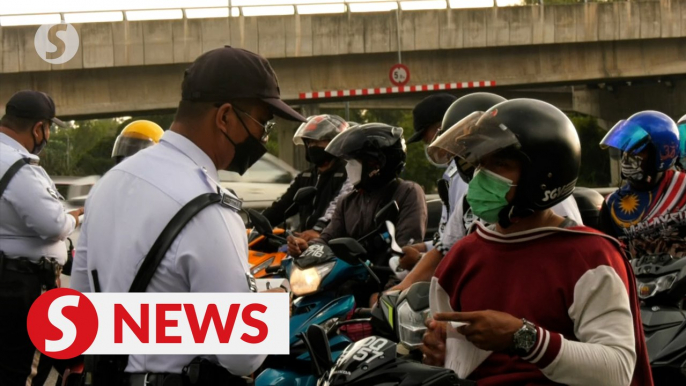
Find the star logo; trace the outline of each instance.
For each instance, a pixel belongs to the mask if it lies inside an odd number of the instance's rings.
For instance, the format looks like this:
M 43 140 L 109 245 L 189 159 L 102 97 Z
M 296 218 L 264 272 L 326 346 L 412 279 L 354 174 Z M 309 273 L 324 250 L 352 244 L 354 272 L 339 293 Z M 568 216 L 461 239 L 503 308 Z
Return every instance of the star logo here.
M 621 198 L 619 205 L 622 212 L 626 214 L 633 214 L 638 209 L 639 205 L 639 197 L 634 194 L 630 194 Z

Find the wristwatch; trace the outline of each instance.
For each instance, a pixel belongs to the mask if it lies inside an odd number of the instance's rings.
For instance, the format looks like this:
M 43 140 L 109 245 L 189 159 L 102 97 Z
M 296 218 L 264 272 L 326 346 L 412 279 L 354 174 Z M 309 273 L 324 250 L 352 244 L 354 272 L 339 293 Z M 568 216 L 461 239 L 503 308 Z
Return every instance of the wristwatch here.
M 523 326 L 514 334 L 513 339 L 512 354 L 522 357 L 528 355 L 534 347 L 537 340 L 537 330 L 534 324 L 523 318 L 522 320 Z

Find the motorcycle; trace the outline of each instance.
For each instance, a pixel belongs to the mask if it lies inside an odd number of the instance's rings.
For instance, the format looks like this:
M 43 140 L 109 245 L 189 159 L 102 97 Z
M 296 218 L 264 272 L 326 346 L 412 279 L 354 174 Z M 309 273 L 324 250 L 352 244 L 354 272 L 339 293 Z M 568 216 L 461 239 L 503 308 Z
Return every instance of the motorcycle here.
M 686 297 L 686 258 L 677 259 L 667 254 L 645 256 L 632 261 L 632 265 L 636 278 L 638 295 L 641 302 L 641 316 L 649 358 L 653 374 L 655 385 L 665 385 L 686 384 L 686 313 L 684 301 Z
M 253 225 L 253 229 L 248 232 L 249 262 L 251 266 L 251 273 L 256 278 L 263 278 L 274 276 L 274 270 L 266 271 L 270 267 L 280 267 L 282 260 L 287 257 L 287 253 L 283 247 L 287 242 L 287 238 L 291 233 L 283 228 L 273 228 L 267 219 L 258 212 L 252 209 L 246 209 L 249 218 Z M 316 194 L 316 188 L 312 187 L 305 187 L 298 190 L 294 196 L 293 203 L 287 210 L 289 213 L 294 206 L 303 204 L 312 199 Z
M 313 360 L 313 367 L 318 386 L 354 385 L 394 385 L 421 386 L 425 385 L 440 386 L 474 386 L 476 382 L 459 379 L 452 370 L 420 364 L 421 355 L 416 349 L 421 343 L 421 337 L 426 328 L 417 326 L 423 322 L 429 311 L 428 297 L 429 283 L 417 283 L 401 293 L 384 294 L 379 301 L 381 305 L 373 311 L 372 319 L 383 335 L 395 332 L 395 339 L 389 339 L 384 336 L 371 336 L 350 345 L 336 359 L 332 356 L 330 342 L 332 331 L 316 325 L 310 326 L 303 340 Z M 409 348 L 416 348 L 408 355 L 401 355 L 400 345 Z
M 312 360 L 302 339 L 308 327 L 315 324 L 331 329 L 362 322 L 369 322 L 368 319 L 350 319 L 358 316 L 355 312 L 356 305 L 369 298 L 370 293 L 360 289 L 360 283 L 374 282 L 377 289 L 381 282 L 377 274 L 388 275 L 391 271 L 386 267 L 374 267 L 367 263 L 360 264 L 356 261 L 352 264 L 345 260 L 336 258 L 334 251 L 324 245 L 311 245 L 298 259 L 287 258 L 283 261 L 280 270 L 288 277 L 293 295 L 297 297 L 293 302 L 292 313 L 290 320 L 290 356 L 269 356 L 265 365 L 266 369 L 256 379 L 256 385 L 311 385 L 314 380 L 310 373 Z M 398 212 L 398 204 L 394 201 L 382 208 L 375 217 L 376 229 L 355 242 L 370 245 L 385 243 L 396 253 L 403 253 L 395 240 L 395 229 L 390 219 L 396 219 Z M 347 334 L 339 334 L 331 338 L 330 347 L 340 354 L 353 341 Z

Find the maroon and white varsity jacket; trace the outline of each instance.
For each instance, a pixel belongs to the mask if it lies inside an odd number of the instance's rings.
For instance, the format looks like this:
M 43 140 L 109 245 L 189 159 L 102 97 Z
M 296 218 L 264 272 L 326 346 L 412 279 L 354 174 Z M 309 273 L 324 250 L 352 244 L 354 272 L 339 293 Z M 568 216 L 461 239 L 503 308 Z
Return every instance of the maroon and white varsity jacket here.
M 587 227 L 545 228 L 505 235 L 479 224 L 477 230 L 453 246 L 436 270 L 431 289 L 431 312 L 496 310 L 529 320 L 537 326 L 538 338 L 531 355 L 521 358 L 497 352 L 490 355 L 468 378 L 478 380 L 479 385 L 534 385 L 557 384 L 580 385 L 652 385 L 651 376 L 640 317 L 633 273 L 616 240 Z

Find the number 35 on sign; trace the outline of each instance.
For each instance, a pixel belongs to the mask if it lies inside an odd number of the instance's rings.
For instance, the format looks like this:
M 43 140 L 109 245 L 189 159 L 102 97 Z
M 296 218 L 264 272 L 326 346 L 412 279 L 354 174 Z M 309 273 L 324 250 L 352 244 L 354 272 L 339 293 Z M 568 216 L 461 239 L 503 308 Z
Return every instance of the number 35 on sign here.
M 406 65 L 400 64 L 396 64 L 391 67 L 389 74 L 389 78 L 392 84 L 396 86 L 404 86 L 409 82 L 410 78 L 410 73 L 409 69 Z

